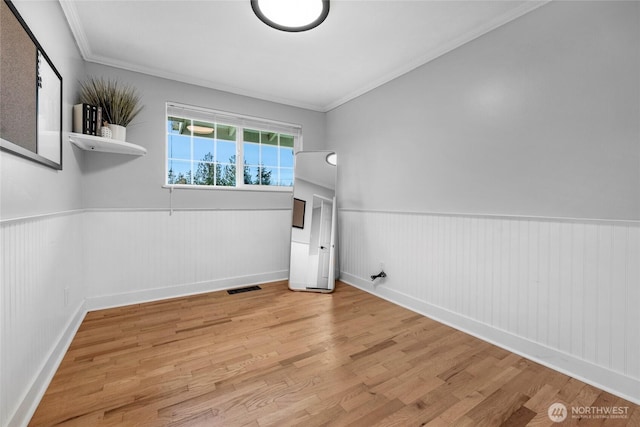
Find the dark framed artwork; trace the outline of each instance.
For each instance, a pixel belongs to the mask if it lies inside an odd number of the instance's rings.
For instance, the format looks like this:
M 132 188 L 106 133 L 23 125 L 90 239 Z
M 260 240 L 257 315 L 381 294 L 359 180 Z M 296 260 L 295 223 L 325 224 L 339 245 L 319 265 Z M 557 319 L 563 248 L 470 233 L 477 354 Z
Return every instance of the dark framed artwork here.
M 292 225 L 293 227 L 303 229 L 304 227 L 304 220 L 306 204 L 305 200 L 294 198 L 293 201 L 293 218 Z
M 62 77 L 10 0 L 2 0 L 0 6 L 0 149 L 37 162 L 58 170 L 62 170 Z

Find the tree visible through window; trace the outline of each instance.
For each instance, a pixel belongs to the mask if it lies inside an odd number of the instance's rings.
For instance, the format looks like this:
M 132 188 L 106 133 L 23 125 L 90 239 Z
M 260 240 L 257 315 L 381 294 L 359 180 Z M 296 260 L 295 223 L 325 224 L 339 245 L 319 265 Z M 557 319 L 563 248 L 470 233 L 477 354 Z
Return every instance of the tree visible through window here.
M 194 119 L 177 115 L 167 115 L 167 184 L 172 185 L 180 184 L 184 185 L 230 187 L 267 186 L 293 187 L 293 170 L 294 148 L 297 136 L 285 133 L 260 129 L 256 125 L 249 128 L 242 126 Z
M 267 185 L 293 186 L 293 160 L 294 140 L 293 136 L 280 134 L 273 132 L 266 132 L 250 129 L 244 129 L 243 137 L 244 167 L 244 184 Z

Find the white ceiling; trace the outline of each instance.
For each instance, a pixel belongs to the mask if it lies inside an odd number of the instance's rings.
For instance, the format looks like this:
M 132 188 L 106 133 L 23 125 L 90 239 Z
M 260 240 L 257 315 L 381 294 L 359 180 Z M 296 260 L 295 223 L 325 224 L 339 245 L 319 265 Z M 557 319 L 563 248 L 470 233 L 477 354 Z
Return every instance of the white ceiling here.
M 481 0 L 412 0 L 332 0 L 330 12 L 324 23 L 315 29 L 300 33 L 281 32 L 265 25 L 253 14 L 249 0 L 172 1 L 168 0 L 59 0 L 85 60 L 217 89 L 319 111 L 327 111 L 378 86 L 542 5 L 546 1 L 518 0 L 485 1 Z

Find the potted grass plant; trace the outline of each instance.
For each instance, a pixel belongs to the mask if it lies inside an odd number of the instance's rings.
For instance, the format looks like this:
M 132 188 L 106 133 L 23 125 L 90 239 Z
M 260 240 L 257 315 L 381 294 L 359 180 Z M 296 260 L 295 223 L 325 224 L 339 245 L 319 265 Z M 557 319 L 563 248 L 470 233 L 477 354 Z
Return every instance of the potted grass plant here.
M 89 77 L 85 82 L 80 84 L 80 98 L 82 103 L 98 106 L 102 108 L 102 114 L 103 120 L 107 122 L 108 126 L 112 133 L 112 138 L 124 141 L 126 137 L 126 128 L 135 117 L 139 114 L 143 107 L 140 105 L 140 97 L 136 89 L 131 86 L 119 83 L 115 80 L 93 77 Z

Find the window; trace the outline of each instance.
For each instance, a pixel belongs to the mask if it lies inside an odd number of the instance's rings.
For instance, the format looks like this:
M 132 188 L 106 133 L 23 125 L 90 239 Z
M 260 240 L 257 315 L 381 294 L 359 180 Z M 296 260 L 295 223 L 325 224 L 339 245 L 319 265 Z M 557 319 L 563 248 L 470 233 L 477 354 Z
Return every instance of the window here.
M 178 185 L 247 188 L 289 188 L 293 186 L 294 174 L 294 152 L 301 150 L 301 128 L 297 126 L 232 114 L 168 103 L 167 108 L 167 156 L 166 185 Z

